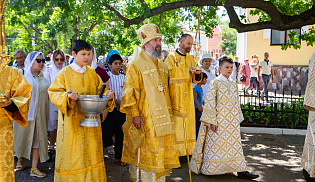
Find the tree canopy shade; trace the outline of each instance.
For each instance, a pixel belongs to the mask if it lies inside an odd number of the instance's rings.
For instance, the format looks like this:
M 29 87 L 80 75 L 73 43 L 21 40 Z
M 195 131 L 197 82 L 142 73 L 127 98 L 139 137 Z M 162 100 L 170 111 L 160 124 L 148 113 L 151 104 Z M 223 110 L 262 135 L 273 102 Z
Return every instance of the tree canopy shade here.
M 218 6 L 224 6 L 230 19 L 229 27 L 234 28 L 239 32 L 245 32 L 266 29 L 287 30 L 315 24 L 315 8 L 313 4 L 315 0 L 201 0 L 52 0 L 48 1 L 44 0 L 10 0 L 6 12 L 9 38 L 11 38 L 9 44 L 17 48 L 24 48 L 28 51 L 35 50 L 49 51 L 58 48 L 70 50 L 72 40 L 79 39 L 86 39 L 92 43 L 96 48 L 98 54 L 104 54 L 111 49 L 117 49 L 123 54 L 132 54 L 133 46 L 140 43 L 137 37 L 137 29 L 145 23 L 156 23 L 160 28 L 166 44 L 173 44 L 182 32 L 182 28 L 179 23 L 189 23 L 191 28 L 195 28 L 196 24 L 197 10 L 203 10 L 203 17 L 201 21 L 201 27 L 206 33 L 208 37 L 212 37 L 212 29 L 218 25 L 218 19 L 216 13 Z M 243 23 L 242 18 L 237 15 L 234 7 L 253 8 L 249 14 L 260 16 L 258 22 L 249 22 Z M 314 34 L 315 30 L 311 28 L 308 34 L 303 34 L 299 39 L 307 41 L 310 46 L 315 42 Z M 292 33 L 292 42 L 294 48 L 299 48 L 298 43 L 293 41 L 297 39 Z M 35 43 L 35 47 L 31 46 Z M 293 46 L 291 44 L 286 47 Z
M 160 14 L 164 12 L 185 7 L 221 6 L 224 6 L 228 13 L 230 20 L 230 28 L 235 28 L 239 33 L 264 29 L 268 29 L 285 30 L 297 28 L 307 25 L 315 24 L 315 7 L 313 7 L 313 0 L 272 0 L 268 1 L 264 0 L 182 0 L 180 1 L 169 1 L 157 2 L 156 5 L 151 8 L 145 1 L 142 1 L 142 6 L 145 10 L 145 13 L 139 14 L 135 17 L 125 16 L 121 15 L 114 7 L 110 7 L 112 11 L 116 12 L 117 16 L 124 21 L 124 26 L 128 27 L 134 24 L 138 24 L 146 19 Z M 242 23 L 235 11 L 234 7 L 249 8 L 254 8 L 258 11 L 252 11 L 251 14 L 261 15 L 260 22 L 252 23 Z

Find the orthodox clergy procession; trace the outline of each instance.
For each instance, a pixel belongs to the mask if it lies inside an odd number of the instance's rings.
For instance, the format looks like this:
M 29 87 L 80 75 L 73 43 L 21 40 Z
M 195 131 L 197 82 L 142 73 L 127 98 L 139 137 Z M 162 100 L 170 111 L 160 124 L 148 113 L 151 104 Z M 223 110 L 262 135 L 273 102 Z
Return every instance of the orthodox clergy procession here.
M 290 33 L 294 32 L 305 39 L 307 32 L 313 33 L 314 29 L 307 27 L 283 31 L 269 27 L 257 33 L 236 34 L 245 30 L 230 31 L 228 24 L 221 25 L 217 22 L 211 22 L 220 8 L 225 8 L 230 17 L 236 6 L 229 1 L 222 7 L 211 10 L 212 6 L 222 6 L 222 2 L 202 5 L 189 0 L 192 5 L 177 6 L 181 1 L 150 1 L 158 7 L 152 8 L 148 1 L 117 1 L 103 2 L 70 0 L 66 2 L 40 1 L 11 2 L 0 0 L 0 79 L 0 182 L 36 182 L 146 182 L 263 181 L 268 182 L 315 181 L 315 53 L 314 49 L 292 52 L 279 58 L 280 50 L 274 51 L 269 46 L 297 46 Z M 288 61 L 298 53 L 298 65 L 283 65 L 279 59 Z M 230 26 L 236 26 L 235 19 L 230 18 Z M 163 8 L 171 8 L 172 14 L 167 14 Z M 26 30 L 29 37 L 20 38 Z M 41 7 L 41 11 L 35 11 L 35 5 Z M 269 38 L 267 47 L 262 45 Z M 138 11 L 144 11 L 136 18 Z M 226 45 L 233 39 L 233 45 Z M 187 7 L 184 11 L 177 8 Z M 18 4 L 27 4 L 23 8 Z

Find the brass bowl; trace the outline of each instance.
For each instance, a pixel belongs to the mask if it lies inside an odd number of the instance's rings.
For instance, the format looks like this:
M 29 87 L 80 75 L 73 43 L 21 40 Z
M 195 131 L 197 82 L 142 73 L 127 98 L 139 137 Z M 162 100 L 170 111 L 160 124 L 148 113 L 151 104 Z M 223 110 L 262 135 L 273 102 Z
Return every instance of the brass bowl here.
M 98 98 L 98 95 L 79 95 L 77 100 L 77 104 L 80 109 L 85 113 L 86 118 L 81 122 L 81 126 L 90 127 L 95 127 L 102 126 L 97 118 L 97 115 L 101 113 L 105 108 L 108 102 L 109 98 L 110 97 L 103 96 L 102 98 Z

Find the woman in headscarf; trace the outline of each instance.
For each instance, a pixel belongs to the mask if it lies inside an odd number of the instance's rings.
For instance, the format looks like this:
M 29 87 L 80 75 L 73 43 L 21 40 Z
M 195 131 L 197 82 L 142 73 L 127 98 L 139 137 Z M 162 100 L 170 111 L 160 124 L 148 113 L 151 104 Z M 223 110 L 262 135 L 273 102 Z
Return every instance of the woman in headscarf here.
M 23 170 L 24 168 L 23 161 L 24 163 L 24 158 L 30 159 L 30 155 L 32 154 L 32 167 L 30 173 L 31 176 L 42 177 L 46 177 L 45 173 L 38 170 L 37 166 L 39 161 L 44 162 L 49 159 L 48 154 L 47 126 L 48 122 L 48 116 L 49 98 L 47 89 L 48 89 L 50 80 L 45 67 L 45 60 L 42 52 L 31 52 L 27 57 L 25 61 L 25 77 L 32 86 L 32 93 L 30 105 L 28 115 L 28 123 L 26 127 L 22 127 L 19 125 L 14 125 L 14 149 L 17 156 L 18 157 L 17 170 Z
M 48 154 L 51 160 L 52 160 L 55 154 L 55 146 L 57 133 L 58 113 L 58 109 L 52 104 L 50 100 L 49 101 L 49 113 L 48 130 L 50 133 L 50 137 L 49 139 L 50 143 L 49 147 Z M 60 49 L 56 49 L 58 50 L 55 50 L 51 57 L 52 63 L 51 67 L 47 69 L 50 79 L 50 83 L 53 83 L 54 80 L 58 74 L 65 66 L 66 62 L 66 58 L 65 53 Z

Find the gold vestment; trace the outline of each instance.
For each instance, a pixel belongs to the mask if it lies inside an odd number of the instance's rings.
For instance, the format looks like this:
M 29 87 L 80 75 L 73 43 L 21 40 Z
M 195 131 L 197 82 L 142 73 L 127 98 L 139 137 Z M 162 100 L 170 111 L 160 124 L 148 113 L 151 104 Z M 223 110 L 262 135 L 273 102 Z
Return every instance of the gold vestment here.
M 132 144 L 127 141 L 131 141 L 138 142 L 137 133 L 144 131 L 144 136 L 143 141 L 140 146 L 140 158 L 139 169 L 149 172 L 156 173 L 156 178 L 159 178 L 171 172 L 172 168 L 176 168 L 180 166 L 178 158 L 178 151 L 175 142 L 175 135 L 166 133 L 158 137 L 156 131 L 156 125 L 152 118 L 152 111 L 150 106 L 152 98 L 149 98 L 152 93 L 147 93 L 144 79 L 154 79 L 159 80 L 158 73 L 162 79 L 159 83 L 163 82 L 167 89 L 168 77 L 168 70 L 165 64 L 161 61 L 155 61 L 151 59 L 145 51 L 142 48 L 138 53 L 137 60 L 134 60 L 129 63 L 126 75 L 124 89 L 121 101 L 120 111 L 127 114 L 127 118 L 125 123 L 123 126 L 123 130 L 125 134 L 123 145 L 122 161 L 134 165 L 138 165 L 138 151 L 134 152 Z M 132 118 L 140 115 L 144 123 L 141 130 L 137 130 L 132 123 Z M 167 106 L 160 106 L 163 108 L 167 108 L 170 116 L 171 115 L 170 102 L 168 90 L 164 88 L 164 94 L 160 95 L 165 98 Z M 147 70 L 140 70 L 137 66 L 136 61 L 142 61 L 144 65 L 149 61 L 154 62 L 153 67 L 148 66 Z M 173 120 L 169 119 L 172 124 L 165 123 L 170 127 L 166 129 L 174 133 L 173 124 Z M 146 83 L 150 83 L 151 88 L 158 89 L 154 83 L 147 80 Z M 131 180 L 135 181 L 136 180 L 131 173 L 130 176 Z M 161 108 L 156 108 L 158 112 Z M 125 135 L 128 133 L 134 133 L 132 134 Z M 140 179 L 144 179 L 142 175 Z
M 67 92 L 69 89 L 80 95 L 98 95 L 101 89 L 103 82 L 92 67 L 86 66 L 86 70 L 83 74 L 75 71 L 69 66 L 67 66 L 61 70 L 49 88 L 48 91 L 51 101 L 58 109 L 58 119 L 57 144 L 55 166 L 55 172 L 54 181 L 71 181 L 78 182 L 89 181 L 93 182 L 106 181 L 106 177 L 103 152 L 102 135 L 101 126 L 97 127 L 84 127 L 80 125 L 81 121 L 86 117 L 84 115 L 75 111 L 80 111 L 75 101 L 69 100 Z M 110 109 L 111 111 L 115 105 L 113 103 Z M 109 101 L 108 106 L 115 101 Z M 103 94 L 105 95 L 109 92 L 108 90 Z
M 14 162 L 13 134 L 12 131 L 12 121 L 15 121 L 21 125 L 25 127 L 27 124 L 29 103 L 31 96 L 32 91 L 32 87 L 23 76 L 18 69 L 6 66 L 0 74 L 0 86 L 2 94 L 8 94 L 14 104 L 18 107 L 19 111 L 14 112 L 10 112 L 4 109 L 5 108 L 0 108 L 0 181 L 10 182 L 15 181 Z
M 181 157 L 186 155 L 185 141 L 184 122 L 186 122 L 187 145 L 188 149 L 188 154 L 192 155 L 196 143 L 195 114 L 194 101 L 192 83 L 198 83 L 201 79 L 200 74 L 198 80 L 195 79 L 196 75 L 189 72 L 189 67 L 195 67 L 195 62 L 192 56 L 187 54 L 185 56 L 181 55 L 175 51 L 175 52 L 169 54 L 165 62 L 169 69 L 169 86 L 171 102 L 173 113 L 175 117 L 175 124 L 176 142 L 178 146 L 179 154 Z

